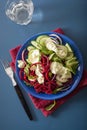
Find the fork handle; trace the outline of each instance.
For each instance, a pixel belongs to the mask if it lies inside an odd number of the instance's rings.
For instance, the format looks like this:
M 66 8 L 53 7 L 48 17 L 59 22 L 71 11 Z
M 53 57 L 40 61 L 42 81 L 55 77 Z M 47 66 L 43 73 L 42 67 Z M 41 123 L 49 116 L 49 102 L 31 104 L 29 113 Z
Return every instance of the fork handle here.
M 30 120 L 33 120 L 33 117 L 32 116 L 29 108 L 23 95 L 21 90 L 18 85 L 18 84 L 14 86 L 15 89 L 18 96 L 23 107 L 28 116 Z
M 16 86 L 17 84 L 14 78 L 13 79 L 13 75 L 11 76 L 10 74 L 9 78 L 10 76 L 13 86 Z
M 27 115 L 30 120 L 33 120 L 33 118 L 30 110 L 25 98 L 22 92 L 22 90 L 21 90 L 19 85 L 18 84 L 18 83 L 15 73 L 13 73 L 14 80 L 16 81 L 16 85 L 14 87 L 18 96 L 21 103 Z

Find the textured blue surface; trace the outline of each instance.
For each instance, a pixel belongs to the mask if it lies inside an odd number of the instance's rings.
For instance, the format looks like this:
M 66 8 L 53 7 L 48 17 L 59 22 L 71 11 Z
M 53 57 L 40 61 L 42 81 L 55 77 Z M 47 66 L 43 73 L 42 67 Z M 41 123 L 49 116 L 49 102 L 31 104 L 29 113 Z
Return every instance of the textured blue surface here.
M 78 46 L 82 54 L 84 62 L 84 66 L 87 70 L 87 53 L 86 55 L 87 49 L 87 14 L 86 16 L 87 8 L 87 1 L 85 0 L 33 0 L 35 7 L 35 9 L 32 21 L 29 25 L 25 26 L 21 26 L 14 23 L 7 18 L 5 14 L 5 4 L 7 0 L 0 0 L 0 58 L 7 58 L 11 60 L 9 53 L 9 49 L 13 48 L 19 44 L 23 44 L 29 37 L 37 33 L 49 31 L 53 30 L 56 28 L 60 27 L 64 30 L 65 34 L 73 40 Z M 23 93 L 30 107 L 34 117 L 34 121 L 30 122 L 22 107 L 14 89 L 12 86 L 10 79 L 8 78 L 4 72 L 3 68 L 0 63 L 0 130 L 53 130 L 87 130 L 87 87 L 82 90 L 76 95 L 70 99 L 53 113 L 52 115 L 48 117 L 44 117 L 42 113 L 34 107 L 31 101 L 24 90 L 23 89 Z
M 63 39 L 63 44 L 68 43 L 69 43 L 73 50 L 75 55 L 77 58 L 79 62 L 79 64 L 76 74 L 74 75 L 72 84 L 70 85 L 70 89 L 66 91 L 59 93 L 55 94 L 52 94 L 48 95 L 50 94 L 40 93 L 40 94 L 36 92 L 34 88 L 32 87 L 30 87 L 26 86 L 26 85 L 23 80 L 20 79 L 20 77 L 19 73 L 20 69 L 19 70 L 17 60 L 20 60 L 21 58 L 22 53 L 24 49 L 26 49 L 29 45 L 29 43 L 33 40 L 35 40 L 38 36 L 43 35 L 49 35 L 54 33 L 52 32 L 44 32 L 37 34 L 29 38 L 23 45 L 20 49 L 17 56 L 16 61 L 16 75 L 19 83 L 23 89 L 25 89 L 26 92 L 29 93 L 38 98 L 51 100 L 59 99 L 69 94 L 76 88 L 80 81 L 82 77 L 83 71 L 83 61 L 81 53 L 75 43 L 71 39 L 64 35 L 55 33 L 56 34 L 61 37 L 62 41 Z

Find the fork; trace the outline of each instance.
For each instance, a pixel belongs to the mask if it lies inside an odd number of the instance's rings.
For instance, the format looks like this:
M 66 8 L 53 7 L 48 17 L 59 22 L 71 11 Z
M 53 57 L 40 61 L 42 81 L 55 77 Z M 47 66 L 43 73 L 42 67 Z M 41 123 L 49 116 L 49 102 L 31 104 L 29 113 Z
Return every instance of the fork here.
M 1 60 L 0 58 L 0 61 L 6 73 L 11 80 L 12 81 L 12 85 L 13 85 L 19 98 L 22 105 L 30 120 L 33 120 L 33 117 L 32 116 L 29 108 L 26 101 L 20 88 L 16 81 L 16 77 L 15 74 L 10 66 L 8 61 L 6 60 Z

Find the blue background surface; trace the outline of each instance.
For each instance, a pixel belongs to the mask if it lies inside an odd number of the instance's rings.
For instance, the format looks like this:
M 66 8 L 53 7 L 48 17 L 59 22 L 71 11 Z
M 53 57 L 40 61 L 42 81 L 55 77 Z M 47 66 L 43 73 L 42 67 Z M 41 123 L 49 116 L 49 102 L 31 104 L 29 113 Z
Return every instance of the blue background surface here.
M 60 27 L 64 30 L 65 34 L 73 40 L 75 41 L 75 42 L 78 46 L 82 54 L 84 62 L 84 68 L 86 68 L 87 70 L 87 47 L 86 43 L 87 39 L 87 14 L 86 16 L 87 8 L 87 1 L 85 0 L 33 0 L 35 7 L 34 13 L 32 21 L 29 25 L 25 26 L 18 25 L 14 23 L 7 18 L 5 14 L 5 8 L 6 0 L 0 0 L 0 58 L 7 58 L 11 60 L 9 53 L 9 49 L 13 48 L 19 44 L 23 44 L 27 38 L 28 39 L 31 36 L 37 33 L 43 32 L 50 31 L 56 28 Z M 29 98 L 26 94 L 24 90 L 22 90 L 25 97 L 29 106 L 30 107 L 34 117 L 34 121 L 30 121 L 22 107 L 10 80 L 5 73 L 0 63 L 0 130 L 32 130 L 78 130 L 87 130 L 87 87 L 82 90 L 76 95 L 70 99 L 64 104 L 55 111 L 51 116 L 45 117 L 43 115 L 40 111 L 35 108 L 34 107 L 30 99 Z

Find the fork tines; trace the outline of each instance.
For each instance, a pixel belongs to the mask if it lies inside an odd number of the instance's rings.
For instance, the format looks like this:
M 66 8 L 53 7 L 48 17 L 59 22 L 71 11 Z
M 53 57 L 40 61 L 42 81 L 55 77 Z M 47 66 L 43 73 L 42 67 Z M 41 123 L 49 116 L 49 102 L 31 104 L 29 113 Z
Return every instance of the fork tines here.
M 9 67 L 10 67 L 9 62 L 6 60 L 1 60 L 0 58 L 0 61 L 4 68 L 5 69 Z

